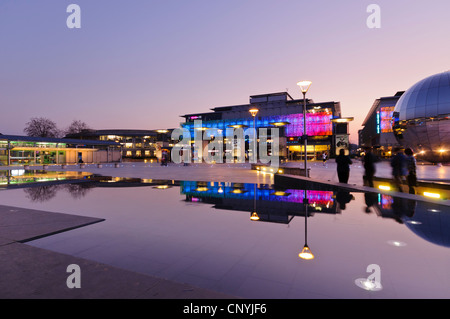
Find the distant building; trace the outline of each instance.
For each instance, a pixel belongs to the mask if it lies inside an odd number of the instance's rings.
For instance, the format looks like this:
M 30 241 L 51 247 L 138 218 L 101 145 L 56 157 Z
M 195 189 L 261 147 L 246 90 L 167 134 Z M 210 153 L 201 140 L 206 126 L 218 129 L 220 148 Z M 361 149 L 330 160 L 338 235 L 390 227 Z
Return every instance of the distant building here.
M 434 163 L 441 163 L 450 162 L 450 70 L 427 77 L 418 82 L 408 89 L 400 99 L 396 105 L 394 115 L 394 132 L 399 142 L 404 147 L 409 147 L 413 149 L 416 154 L 416 158 Z
M 120 144 L 112 141 L 98 141 L 75 139 L 53 138 L 49 138 L 9 135 L 0 135 L 0 164 L 5 166 L 14 165 L 64 164 L 87 163 L 100 163 L 117 162 L 121 160 Z
M 382 157 L 390 157 L 392 153 L 392 148 L 400 145 L 394 135 L 392 127 L 393 123 L 393 113 L 397 102 L 404 92 L 400 91 L 395 94 L 396 95 L 385 97 L 381 97 L 375 100 L 365 119 L 362 124 L 364 128 L 358 131 L 359 147 L 373 147 L 378 155 Z
M 280 146 L 279 154 L 281 158 L 296 160 L 301 159 L 304 153 L 304 144 L 301 139 L 303 135 L 303 99 L 295 100 L 286 92 L 274 93 L 250 96 L 249 103 L 240 105 L 226 106 L 211 108 L 212 112 L 186 114 L 181 116 L 186 119 L 182 126 L 190 131 L 193 143 L 195 121 L 202 121 L 202 129 L 214 128 L 220 130 L 225 135 L 227 128 L 234 127 L 253 128 L 254 124 L 257 130 L 261 128 L 279 128 Z M 341 146 L 348 151 L 349 141 L 348 119 L 341 119 L 341 110 L 339 102 L 327 102 L 315 103 L 310 99 L 306 99 L 306 106 L 307 155 L 309 160 L 321 158 L 322 153 L 326 152 L 329 156 L 335 156 Z M 255 119 L 251 115 L 249 110 L 255 107 L 259 110 Z M 336 118 L 342 121 L 335 122 Z M 272 150 L 269 144 L 268 149 Z
M 172 130 L 163 129 L 159 130 L 145 130 L 123 129 L 108 129 L 106 130 L 84 130 L 80 133 L 67 135 L 66 138 L 77 138 L 90 140 L 109 141 L 113 141 L 122 145 L 122 158 L 125 160 L 159 160 L 164 152 L 169 152 L 172 147 L 172 143 L 170 141 L 170 133 Z

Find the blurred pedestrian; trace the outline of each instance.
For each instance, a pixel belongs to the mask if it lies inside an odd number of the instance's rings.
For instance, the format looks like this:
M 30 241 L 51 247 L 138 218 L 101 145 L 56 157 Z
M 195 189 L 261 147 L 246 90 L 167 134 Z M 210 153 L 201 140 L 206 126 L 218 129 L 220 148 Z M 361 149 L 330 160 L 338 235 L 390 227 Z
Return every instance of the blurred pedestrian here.
M 406 148 L 405 151 L 408 174 L 407 176 L 407 180 L 409 188 L 409 193 L 411 194 L 415 194 L 415 188 L 417 185 L 416 164 L 416 159 L 415 159 L 413 150 L 410 148 Z
M 339 154 L 336 158 L 335 160 L 337 164 L 337 172 L 338 178 L 340 183 L 348 183 L 350 170 L 350 166 L 352 163 L 351 158 L 350 160 L 349 156 L 345 155 L 345 151 L 344 149 L 340 149 Z
M 325 166 L 327 159 L 327 153 L 325 152 L 322 153 L 322 159 L 324 167 Z
M 378 158 L 372 153 L 372 148 L 370 147 L 366 147 L 365 150 L 365 154 L 362 160 L 365 171 L 365 173 L 363 177 L 364 183 L 364 185 L 368 185 L 370 187 L 374 187 L 373 179 L 376 171 L 376 168 L 375 163 L 378 162 Z
M 406 165 L 406 158 L 402 151 L 402 149 L 398 147 L 394 149 L 395 154 L 393 158 L 391 160 L 392 174 L 395 187 L 396 187 L 399 192 L 403 192 L 402 188 L 402 184 L 404 179 L 407 174 Z

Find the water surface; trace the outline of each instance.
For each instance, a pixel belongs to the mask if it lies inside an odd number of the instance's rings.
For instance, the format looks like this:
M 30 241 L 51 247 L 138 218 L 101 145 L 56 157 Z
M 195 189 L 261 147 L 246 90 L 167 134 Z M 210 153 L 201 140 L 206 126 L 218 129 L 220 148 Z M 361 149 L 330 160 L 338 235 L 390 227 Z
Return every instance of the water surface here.
M 450 213 L 448 207 L 373 193 L 350 192 L 312 184 L 302 189 L 274 189 L 272 185 L 127 179 L 89 176 L 83 176 L 66 182 L 57 181 L 52 184 L 34 184 L 19 188 L 5 187 L 0 193 L 0 204 L 101 218 L 103 222 L 33 241 L 27 244 L 104 263 L 142 273 L 161 277 L 248 298 L 450 298 Z M 382 287 L 376 291 L 365 290 L 356 284 L 359 279 L 368 277 L 373 273 L 367 271 L 369 265 L 377 265 L 380 271 L 376 274 Z M 306 243 L 314 255 L 312 260 L 301 259 L 298 255 Z M 250 220 L 252 212 L 258 213 L 259 221 Z

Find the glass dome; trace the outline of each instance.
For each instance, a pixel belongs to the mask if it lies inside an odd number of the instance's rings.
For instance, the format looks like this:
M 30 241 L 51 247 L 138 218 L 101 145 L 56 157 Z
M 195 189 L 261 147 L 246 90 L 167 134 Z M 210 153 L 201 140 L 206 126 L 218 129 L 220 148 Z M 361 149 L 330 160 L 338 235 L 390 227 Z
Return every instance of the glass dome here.
M 398 140 L 404 147 L 411 147 L 419 158 L 435 163 L 440 162 L 450 162 L 450 71 L 446 71 L 426 78 L 420 81 L 407 90 L 400 98 L 395 106 L 393 130 Z

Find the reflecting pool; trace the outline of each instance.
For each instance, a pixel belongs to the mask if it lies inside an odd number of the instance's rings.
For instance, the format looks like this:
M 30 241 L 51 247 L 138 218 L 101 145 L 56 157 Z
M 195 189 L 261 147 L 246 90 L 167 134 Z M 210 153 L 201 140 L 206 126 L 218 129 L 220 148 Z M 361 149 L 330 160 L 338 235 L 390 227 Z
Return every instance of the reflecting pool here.
M 211 289 L 247 298 L 450 298 L 450 207 L 375 193 L 350 192 L 342 189 L 333 189 L 321 184 L 300 185 L 295 188 L 276 188 L 272 185 L 256 184 L 128 179 L 92 175 L 71 177 L 51 184 L 32 183 L 19 187 L 9 184 L 0 189 L 0 204 L 101 218 L 106 221 L 32 241 L 27 244 L 100 262 L 138 272 Z

